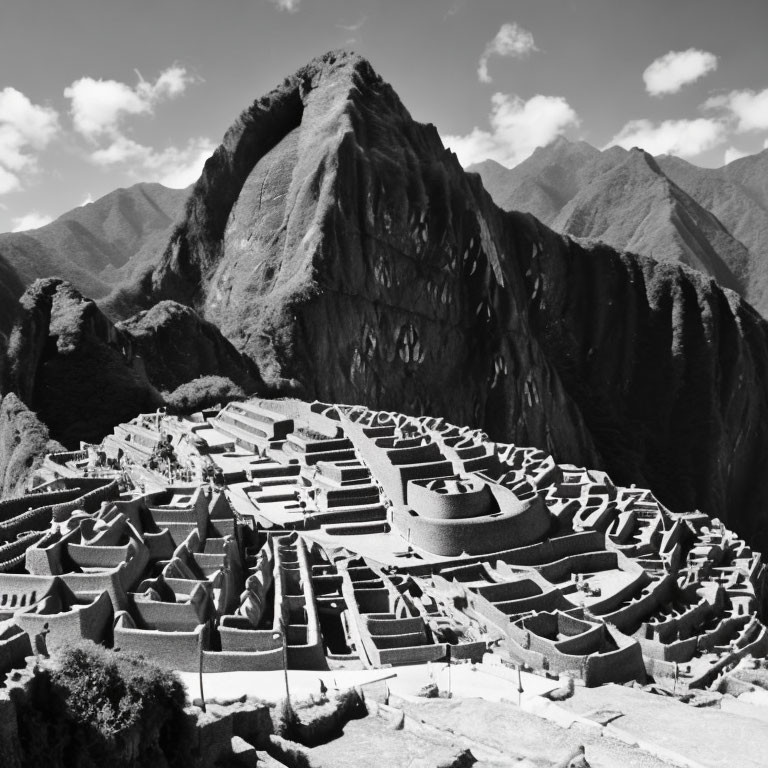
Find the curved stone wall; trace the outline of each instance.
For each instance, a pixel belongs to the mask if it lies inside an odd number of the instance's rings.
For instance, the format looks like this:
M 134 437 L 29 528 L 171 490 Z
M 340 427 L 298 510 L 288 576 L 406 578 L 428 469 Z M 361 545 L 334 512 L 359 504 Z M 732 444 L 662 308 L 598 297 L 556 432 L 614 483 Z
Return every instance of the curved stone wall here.
M 444 519 L 457 519 L 472 518 L 490 514 L 498 508 L 487 485 L 475 477 L 456 477 L 409 481 L 407 491 L 408 505 L 423 518 Z
M 410 544 L 433 554 L 450 557 L 464 554 L 475 555 L 498 552 L 502 541 L 505 546 L 524 546 L 537 542 L 547 535 L 550 527 L 550 517 L 544 502 L 537 496 L 525 504 L 522 508 L 474 518 L 444 519 L 423 517 L 410 509 L 394 511 L 394 524 Z

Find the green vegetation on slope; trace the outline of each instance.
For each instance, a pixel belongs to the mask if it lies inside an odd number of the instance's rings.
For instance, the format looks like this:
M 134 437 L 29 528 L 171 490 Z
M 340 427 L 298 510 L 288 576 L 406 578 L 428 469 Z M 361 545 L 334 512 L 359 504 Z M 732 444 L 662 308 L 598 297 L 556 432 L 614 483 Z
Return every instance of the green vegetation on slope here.
M 24 491 L 31 475 L 41 463 L 46 453 L 64 450 L 60 444 L 50 439 L 48 428 L 40 421 L 35 413 L 31 412 L 17 396 L 12 392 L 5 395 L 0 402 L 0 493 L 4 497 L 21 495 Z

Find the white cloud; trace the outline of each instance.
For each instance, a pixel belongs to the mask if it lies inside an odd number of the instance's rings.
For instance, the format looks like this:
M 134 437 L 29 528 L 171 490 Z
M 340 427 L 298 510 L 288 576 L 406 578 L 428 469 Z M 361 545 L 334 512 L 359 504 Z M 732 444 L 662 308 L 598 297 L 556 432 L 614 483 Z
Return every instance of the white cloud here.
M 35 153 L 44 149 L 57 134 L 59 130 L 58 113 L 52 108 L 33 104 L 28 97 L 13 87 L 5 87 L 0 92 L 0 195 L 21 187 L 21 180 L 18 174 L 22 171 L 34 171 L 36 164 Z
M 40 228 L 51 222 L 53 219 L 51 216 L 34 211 L 12 219 L 13 232 L 18 232 Z
M 768 139 L 766 139 L 763 145 L 764 150 L 765 149 L 768 149 Z
M 197 179 L 205 161 L 216 147 L 209 139 L 201 137 L 190 139 L 186 146 L 179 147 L 173 146 L 160 150 L 137 141 L 129 136 L 124 124 L 129 116 L 152 114 L 159 103 L 182 94 L 194 79 L 182 66 L 172 66 L 162 72 L 154 82 L 147 81 L 137 71 L 138 81 L 135 87 L 113 80 L 98 80 L 88 77 L 80 78 L 65 90 L 64 95 L 71 100 L 71 113 L 76 131 L 88 139 L 92 146 L 89 156 L 91 163 L 106 168 L 124 166 L 124 170 L 133 177 L 149 181 L 157 181 L 171 187 L 185 187 Z
M 489 117 L 491 132 L 476 127 L 466 136 L 445 136 L 444 141 L 456 154 L 464 166 L 487 159 L 493 159 L 507 166 L 516 165 L 530 155 L 536 147 L 547 145 L 569 127 L 577 125 L 579 121 L 577 114 L 563 97 L 536 95 L 526 101 L 519 97 L 497 93 L 492 96 L 492 111 Z
M 124 136 L 118 136 L 114 142 L 105 148 L 94 151 L 89 157 L 95 164 L 106 167 L 127 164 L 127 169 L 133 176 L 148 181 L 157 181 L 169 187 L 182 188 L 197 180 L 207 159 L 213 152 L 216 146 L 212 141 L 203 137 L 191 139 L 185 147 L 171 147 L 158 151 L 148 146 L 140 144 Z
M 107 146 L 94 151 L 90 154 L 90 158 L 96 165 L 105 166 L 110 166 L 130 161 L 142 162 L 148 156 L 152 154 L 152 149 L 133 140 L 128 137 L 121 135 L 117 135 L 112 142 Z
M 654 96 L 659 96 L 678 92 L 684 85 L 694 82 L 717 68 L 718 61 L 715 54 L 691 48 L 684 51 L 671 51 L 653 61 L 643 73 L 643 79 L 648 93 Z
M 190 84 L 194 81 L 193 77 L 187 73 L 186 69 L 177 65 L 174 65 L 163 71 L 154 84 L 144 81 L 139 72 L 140 82 L 137 89 L 150 101 L 155 101 L 165 97 L 171 98 L 181 94 L 186 88 Z
M 666 120 L 657 125 L 646 119 L 634 120 L 627 123 L 608 143 L 605 148 L 616 145 L 629 149 L 636 146 L 640 147 L 652 155 L 673 154 L 682 157 L 693 157 L 718 145 L 725 139 L 726 131 L 725 125 L 719 120 L 700 118 L 694 119 Z
M 705 102 L 704 107 L 710 109 L 718 109 L 725 110 L 729 117 L 736 120 L 736 130 L 740 132 L 768 130 L 768 88 L 760 92 L 750 90 L 734 91 L 726 95 L 712 97 Z
M 496 55 L 503 57 L 523 58 L 532 52 L 537 50 L 532 34 L 515 23 L 505 23 L 501 27 L 495 37 L 486 45 L 485 49 L 478 62 L 478 77 L 481 82 L 490 83 L 492 79 L 488 70 L 489 57 Z
M 301 0 L 268 0 L 279 9 L 277 10 L 285 11 L 289 13 L 296 13 L 299 9 L 300 4 Z
M 64 90 L 64 96 L 71 100 L 71 112 L 75 129 L 84 136 L 94 139 L 103 134 L 111 134 L 117 131 L 119 121 L 124 115 L 145 113 L 151 111 L 151 104 L 134 89 L 127 85 L 113 80 L 98 80 L 88 77 L 82 77 Z
M 14 174 L 8 171 L 0 165 L 0 195 L 19 189 L 21 185 L 19 178 Z
M 64 90 L 64 96 L 72 102 L 70 109 L 75 129 L 85 137 L 94 140 L 104 136 L 117 136 L 120 132 L 120 123 L 126 115 L 151 114 L 157 103 L 181 94 L 194 79 L 183 67 L 173 66 L 162 72 L 154 83 L 145 81 L 138 72 L 139 81 L 135 87 L 113 80 L 104 80 L 84 77 L 77 80 Z
M 749 155 L 749 153 L 740 150 L 732 146 L 729 147 L 724 150 L 724 164 L 726 165 L 733 161 Z
M 155 153 L 148 164 L 148 168 L 157 173 L 157 180 L 166 186 L 174 188 L 183 188 L 190 185 L 198 179 L 205 163 L 217 146 L 207 138 L 200 137 L 190 140 L 186 147 L 182 148 L 171 147 L 160 153 Z
M 91 193 L 87 191 L 86 196 L 80 204 L 81 208 L 82 207 L 89 204 L 94 202 L 94 198 L 93 198 Z
M 12 87 L 6 87 L 0 93 L 0 162 L 9 169 L 17 171 L 29 166 L 34 160 L 24 153 L 29 149 L 38 150 L 44 149 L 59 130 L 58 115 L 54 109 L 33 104 L 24 94 Z

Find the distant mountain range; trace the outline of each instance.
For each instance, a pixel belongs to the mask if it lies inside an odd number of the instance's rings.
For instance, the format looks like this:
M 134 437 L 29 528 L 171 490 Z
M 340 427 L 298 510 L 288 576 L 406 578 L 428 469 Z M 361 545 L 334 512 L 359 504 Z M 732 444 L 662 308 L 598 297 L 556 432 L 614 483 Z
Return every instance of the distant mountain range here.
M 152 260 L 167 242 L 174 222 L 181 214 L 190 189 L 171 189 L 155 183 L 140 183 L 126 189 L 118 189 L 95 201 L 67 212 L 46 226 L 30 231 L 0 234 L 0 255 L 15 271 L 23 284 L 28 285 L 38 278 L 54 276 L 61 277 L 75 284 L 86 295 L 98 299 L 108 294 L 115 285 L 132 278 L 134 268 Z
M 704 169 L 672 156 L 652 157 L 640 149 L 626 150 L 616 147 L 601 151 L 584 142 L 571 142 L 561 137 L 546 147 L 537 149 L 530 158 L 510 170 L 491 160 L 471 166 L 467 170 L 479 173 L 487 190 L 502 209 L 529 212 L 556 230 L 575 237 L 600 240 L 616 248 L 667 261 L 678 261 L 714 277 L 721 285 L 738 291 L 763 314 L 768 316 L 768 150 L 735 161 L 720 169 Z

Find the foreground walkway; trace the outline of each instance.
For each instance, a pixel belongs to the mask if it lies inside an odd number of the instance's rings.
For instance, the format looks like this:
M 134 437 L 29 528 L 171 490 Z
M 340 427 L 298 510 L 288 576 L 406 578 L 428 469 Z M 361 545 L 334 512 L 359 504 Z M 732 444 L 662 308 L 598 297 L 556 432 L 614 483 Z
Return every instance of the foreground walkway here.
M 503 764 L 498 759 L 488 758 L 494 753 L 505 756 L 516 766 L 552 766 L 583 744 L 590 768 L 665 768 L 673 763 L 649 754 L 635 746 L 603 735 L 600 729 L 576 724 L 569 728 L 563 728 L 507 702 L 491 702 L 479 699 L 423 700 L 418 704 L 407 702 L 401 703 L 406 715 L 432 729 L 438 730 L 479 757 L 481 766 Z
M 368 685 L 385 680 L 391 693 L 406 699 L 415 698 L 424 686 L 435 682 L 441 691 L 448 691 L 449 685 L 455 698 L 482 698 L 489 701 L 518 701 L 518 686 L 516 673 L 493 664 L 468 665 L 460 664 L 452 665 L 449 672 L 447 664 L 441 662 L 397 667 L 392 669 L 311 671 L 305 670 L 289 670 L 288 675 L 291 696 L 299 700 L 319 693 L 321 679 L 329 690 Z M 283 670 L 258 672 L 203 673 L 203 686 L 206 699 L 236 699 L 243 695 L 254 696 L 271 703 L 285 698 L 285 679 Z M 522 673 L 522 701 L 539 696 L 560 686 L 560 682 L 529 673 Z M 199 675 L 193 673 L 178 673 L 187 688 L 190 699 L 200 697 Z
M 574 697 L 562 703 L 560 707 L 576 715 L 591 717 L 619 714 L 605 729 L 604 733 L 633 742 L 658 755 L 669 753 L 671 758 L 681 755 L 690 760 L 690 764 L 712 768 L 764 768 L 768 763 L 768 727 L 762 718 L 762 709 L 754 706 L 753 717 L 713 708 L 695 708 L 670 698 L 648 694 L 636 689 L 615 685 L 607 685 L 593 689 L 577 688 Z
M 541 697 L 561 683 L 523 672 L 521 676 L 523 690 L 518 699 L 518 680 L 516 672 L 493 663 L 453 665 L 450 670 L 451 700 L 419 698 L 417 694 L 424 686 L 435 682 L 442 693 L 449 689 L 449 671 L 445 663 L 377 670 L 289 671 L 290 695 L 298 701 L 320 693 L 320 679 L 329 690 L 372 685 L 385 682 L 393 701 L 411 717 L 447 735 L 496 750 L 507 755 L 532 760 L 585 743 L 590 764 L 595 768 L 618 766 L 657 768 L 668 764 L 693 768 L 765 768 L 768 751 L 768 728 L 764 719 L 768 708 L 744 704 L 737 712 L 709 708 L 695 708 L 672 699 L 617 685 L 588 689 L 578 686 L 573 697 L 556 705 Z M 285 697 L 285 681 L 283 671 L 266 672 L 208 673 L 203 675 L 206 700 L 232 700 L 247 694 L 273 703 Z M 191 699 L 200 696 L 198 675 L 180 673 Z

